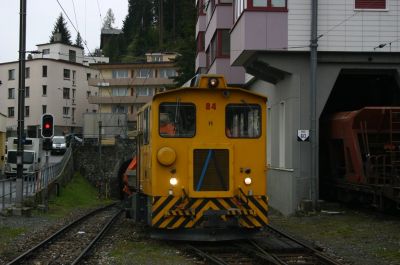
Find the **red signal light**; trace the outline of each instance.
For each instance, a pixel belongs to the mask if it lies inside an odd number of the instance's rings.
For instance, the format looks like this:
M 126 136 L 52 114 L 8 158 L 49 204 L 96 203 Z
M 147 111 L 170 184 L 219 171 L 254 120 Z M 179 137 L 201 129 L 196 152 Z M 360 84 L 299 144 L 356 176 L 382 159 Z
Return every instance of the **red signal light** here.
M 41 120 L 41 134 L 43 138 L 49 138 L 53 137 L 54 133 L 54 119 L 52 114 L 43 114 Z

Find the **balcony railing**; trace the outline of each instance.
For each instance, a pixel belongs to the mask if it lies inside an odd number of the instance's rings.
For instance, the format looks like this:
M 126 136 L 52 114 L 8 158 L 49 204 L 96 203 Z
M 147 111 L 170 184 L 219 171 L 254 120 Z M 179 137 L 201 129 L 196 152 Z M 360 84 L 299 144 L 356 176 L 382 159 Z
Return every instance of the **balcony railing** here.
M 90 86 L 106 87 L 107 86 L 138 86 L 159 85 L 172 84 L 174 83 L 173 79 L 159 77 L 155 78 L 154 77 L 150 78 L 130 78 L 112 79 L 108 79 L 90 78 L 88 81 Z
M 139 97 L 133 96 L 89 96 L 87 101 L 91 104 L 124 104 L 143 103 L 147 103 L 150 99 L 151 101 L 152 96 L 137 96 Z

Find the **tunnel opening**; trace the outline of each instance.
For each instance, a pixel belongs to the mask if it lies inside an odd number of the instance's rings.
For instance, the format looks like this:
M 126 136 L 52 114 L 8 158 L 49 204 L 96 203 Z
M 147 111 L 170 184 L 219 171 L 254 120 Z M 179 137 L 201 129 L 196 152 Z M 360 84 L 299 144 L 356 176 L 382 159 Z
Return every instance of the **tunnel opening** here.
M 124 200 L 126 195 L 123 191 L 124 186 L 123 179 L 124 174 L 126 171 L 128 167 L 132 160 L 133 159 L 129 159 L 129 160 L 124 161 L 121 165 L 118 171 L 118 190 L 119 198 L 120 200 Z
M 400 89 L 399 74 L 396 69 L 342 69 L 339 74 L 319 119 L 319 172 L 320 194 L 320 199 L 330 200 L 338 196 L 337 191 L 332 185 L 332 182 L 338 180 L 346 180 L 349 176 L 350 167 L 354 167 L 350 158 L 349 150 L 343 147 L 343 143 L 341 139 L 332 139 L 332 118 L 339 113 L 344 112 L 359 110 L 365 107 L 389 107 L 400 106 Z M 344 198 L 348 195 L 343 195 Z

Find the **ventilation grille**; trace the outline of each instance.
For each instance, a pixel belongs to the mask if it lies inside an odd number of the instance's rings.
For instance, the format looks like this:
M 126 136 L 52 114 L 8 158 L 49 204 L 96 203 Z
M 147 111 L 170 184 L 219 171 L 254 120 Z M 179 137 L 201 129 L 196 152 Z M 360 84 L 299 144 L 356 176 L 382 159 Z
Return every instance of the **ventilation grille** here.
M 193 189 L 196 191 L 229 191 L 229 150 L 225 149 L 194 149 L 194 163 L 193 167 L 194 173 L 194 185 Z

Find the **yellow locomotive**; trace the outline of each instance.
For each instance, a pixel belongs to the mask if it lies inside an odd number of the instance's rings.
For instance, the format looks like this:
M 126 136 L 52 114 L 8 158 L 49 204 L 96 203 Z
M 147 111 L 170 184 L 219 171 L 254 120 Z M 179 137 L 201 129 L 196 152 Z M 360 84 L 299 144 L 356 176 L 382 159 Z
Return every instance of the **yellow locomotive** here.
M 224 77 L 220 75 L 200 75 L 191 81 L 191 86 L 172 90 L 155 95 L 151 102 L 144 106 L 138 114 L 137 155 L 131 164 L 127 174 L 125 190 L 130 196 L 129 215 L 139 222 L 144 222 L 152 228 L 152 238 L 159 238 L 181 240 L 226 240 L 249 237 L 268 224 L 268 201 L 266 195 L 266 98 L 241 88 L 227 87 Z

